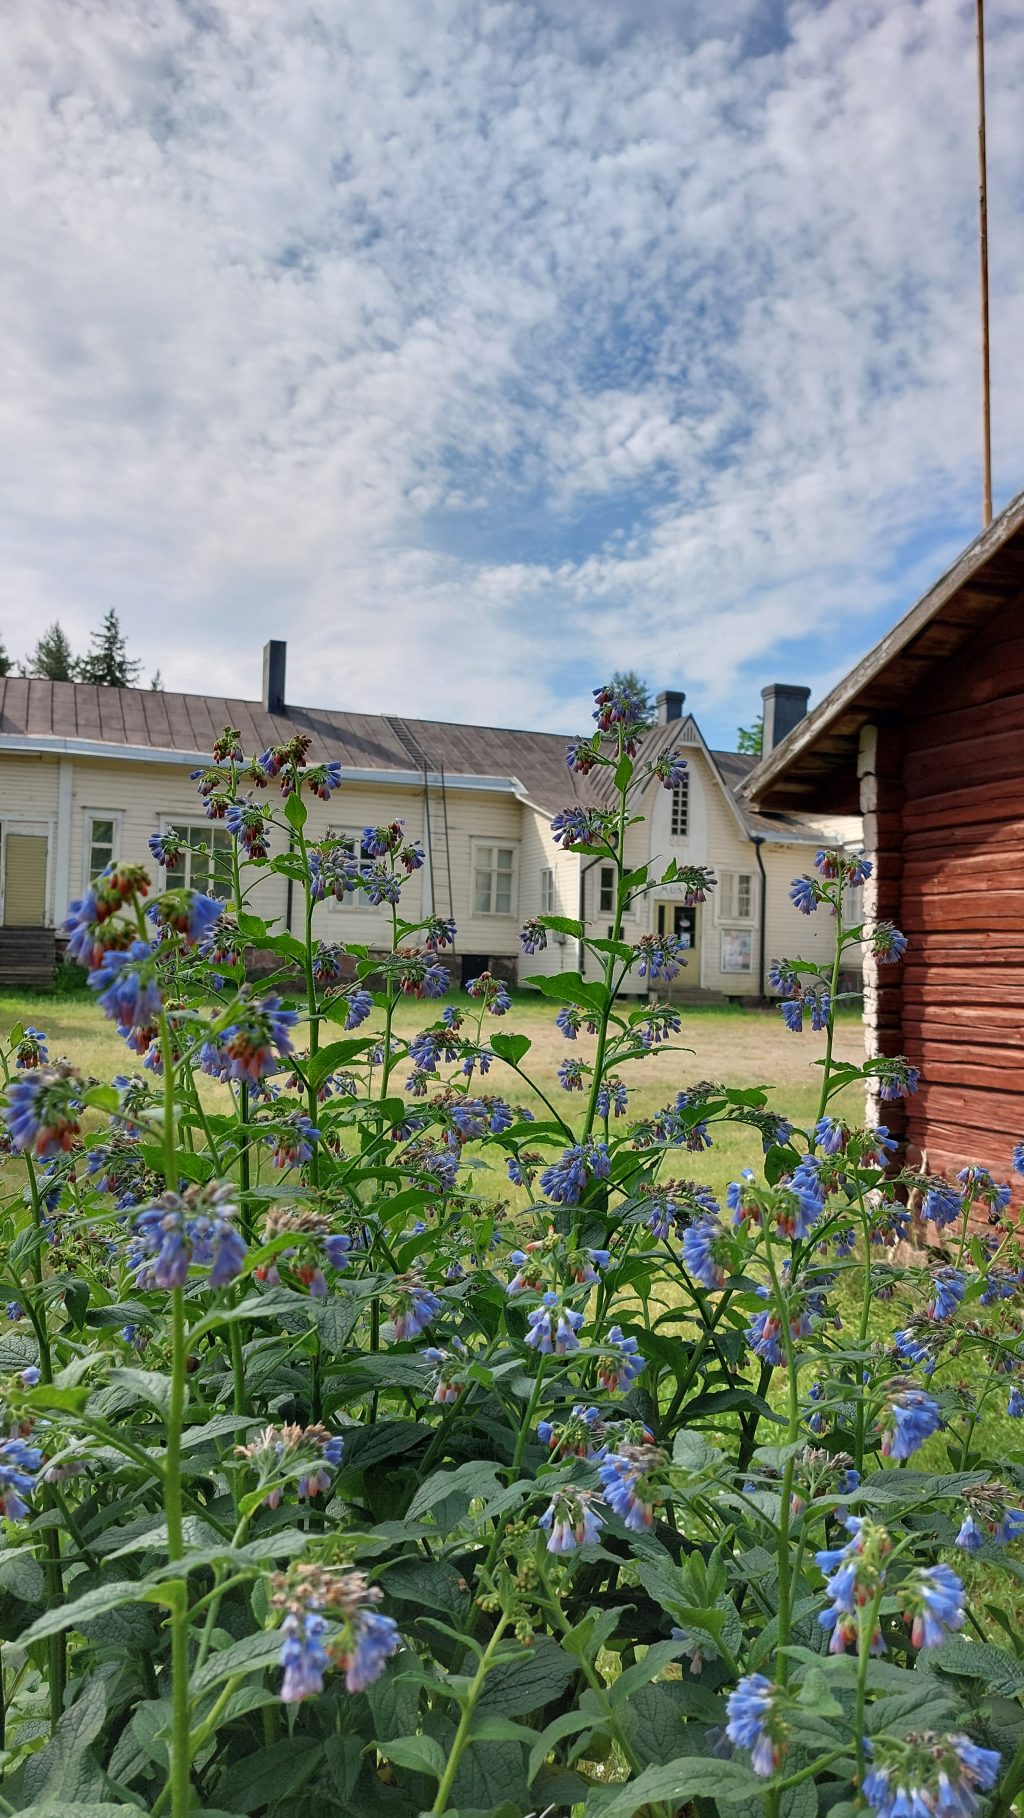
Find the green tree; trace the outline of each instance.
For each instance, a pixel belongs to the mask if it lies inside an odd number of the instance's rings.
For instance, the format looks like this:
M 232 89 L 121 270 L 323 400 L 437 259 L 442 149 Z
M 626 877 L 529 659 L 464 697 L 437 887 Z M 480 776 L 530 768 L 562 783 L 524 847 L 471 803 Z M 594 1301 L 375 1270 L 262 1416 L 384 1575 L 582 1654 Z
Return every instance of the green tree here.
M 0 678 L 10 674 L 13 666 L 12 660 L 9 656 L 3 643 L 2 638 L 0 638 Z
M 21 667 L 23 674 L 55 681 L 70 681 L 75 678 L 76 664 L 68 639 L 59 622 L 55 622 L 42 634 L 33 653 Z
M 164 684 L 159 666 L 151 678 L 149 684 L 150 691 L 164 691 Z
M 101 686 L 118 687 L 132 687 L 137 682 L 140 666 L 139 662 L 128 657 L 125 640 L 116 611 L 110 609 L 105 615 L 100 629 L 92 634 L 93 649 L 78 662 L 77 673 L 79 681 Z
M 764 727 L 763 716 L 759 716 L 750 726 L 737 728 L 737 751 L 742 754 L 750 755 L 760 758 L 763 753 L 763 733 Z
M 611 686 L 628 688 L 643 700 L 643 719 L 649 724 L 653 722 L 655 715 L 655 703 L 648 683 L 636 670 L 616 671 L 611 678 Z

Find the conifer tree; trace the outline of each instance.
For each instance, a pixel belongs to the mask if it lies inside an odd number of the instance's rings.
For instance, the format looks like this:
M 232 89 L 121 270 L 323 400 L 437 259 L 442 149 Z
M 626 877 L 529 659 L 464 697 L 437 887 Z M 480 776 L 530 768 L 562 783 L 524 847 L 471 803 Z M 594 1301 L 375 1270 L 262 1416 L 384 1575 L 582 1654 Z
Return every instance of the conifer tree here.
M 116 611 L 112 607 L 105 615 L 100 629 L 92 634 L 93 649 L 79 661 L 77 668 L 78 680 L 96 685 L 112 687 L 131 687 L 137 682 L 140 666 L 139 662 L 128 657 L 125 640 Z
M 3 643 L 2 638 L 0 638 L 0 678 L 10 674 L 13 666 L 12 660 L 9 656 Z
M 75 679 L 76 665 L 69 642 L 59 622 L 55 622 L 41 636 L 34 651 L 22 666 L 22 674 L 56 681 L 69 681 Z

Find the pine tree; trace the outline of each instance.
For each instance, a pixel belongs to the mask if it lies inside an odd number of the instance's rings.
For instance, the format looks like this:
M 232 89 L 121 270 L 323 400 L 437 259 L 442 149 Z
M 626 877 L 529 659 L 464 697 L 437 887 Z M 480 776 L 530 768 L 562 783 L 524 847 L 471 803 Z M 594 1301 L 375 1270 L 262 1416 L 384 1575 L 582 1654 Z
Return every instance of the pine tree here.
M 110 609 L 105 615 L 100 629 L 92 634 L 93 650 L 77 662 L 77 674 L 80 681 L 95 685 L 113 687 L 131 687 L 137 682 L 140 666 L 139 662 L 128 657 L 125 640 L 116 611 Z
M 69 642 L 59 622 L 55 622 L 41 636 L 34 652 L 21 667 L 23 674 L 55 681 L 69 681 L 75 678 L 76 664 Z
M 0 638 L 0 678 L 10 674 L 13 666 L 12 660 L 9 656 L 3 643 L 2 638 Z
M 163 691 L 164 685 L 160 669 L 157 668 L 150 680 L 149 687 L 151 691 Z
M 763 733 L 764 729 L 763 716 L 759 716 L 750 726 L 737 728 L 737 751 L 742 754 L 754 756 L 760 758 L 763 753 Z

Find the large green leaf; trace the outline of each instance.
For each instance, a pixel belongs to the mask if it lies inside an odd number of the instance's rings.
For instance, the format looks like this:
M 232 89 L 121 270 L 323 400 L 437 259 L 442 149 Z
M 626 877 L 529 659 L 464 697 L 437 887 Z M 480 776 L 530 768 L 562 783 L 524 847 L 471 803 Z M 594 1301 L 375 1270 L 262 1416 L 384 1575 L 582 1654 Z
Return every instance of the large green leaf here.
M 411 1734 L 391 1739 L 381 1745 L 381 1752 L 397 1766 L 414 1772 L 428 1774 L 438 1781 L 442 1777 L 446 1763 L 446 1758 L 439 1742 L 431 1737 L 421 1734 Z
M 928 1654 L 928 1667 L 959 1676 L 983 1680 L 988 1687 L 1005 1696 L 1011 1696 L 1024 1688 L 1024 1662 L 990 1643 L 972 1642 L 962 1636 L 952 1636 Z
M 88 1749 L 100 1734 L 106 1715 L 106 1683 L 95 1675 L 83 1681 L 79 1698 L 62 1714 L 52 1738 L 42 1751 L 28 1759 L 25 1770 L 25 1788 L 31 1799 L 42 1807 L 59 1804 L 66 1811 L 65 1802 L 87 1797 L 95 1780 L 95 1767 L 89 1768 L 85 1761 Z
M 522 1717 L 526 1713 L 543 1709 L 550 1701 L 561 1694 L 577 1672 L 579 1663 L 552 1641 L 542 1637 L 531 1647 L 523 1649 L 520 1655 L 496 1667 L 488 1674 L 478 1708 Z
M 112 1581 L 94 1588 L 72 1602 L 46 1612 L 34 1622 L 21 1638 L 22 1644 L 28 1644 L 64 1630 L 77 1628 L 99 1616 L 127 1604 L 149 1601 L 164 1601 L 164 1590 L 151 1582 L 141 1581 Z
M 218 1783 L 217 1796 L 230 1799 L 233 1808 L 240 1813 L 247 1814 L 273 1807 L 275 1802 L 296 1793 L 305 1785 L 320 1766 L 323 1750 L 310 1738 L 305 1736 L 298 1747 L 293 1739 L 285 1739 L 231 1764 Z
M 587 1818 L 631 1818 L 646 1805 L 669 1802 L 674 1808 L 697 1797 L 712 1799 L 720 1804 L 732 1804 L 757 1796 L 763 1797 L 763 1785 L 748 1767 L 736 1762 L 705 1757 L 685 1757 L 668 1764 L 651 1766 L 625 1786 L 601 1790 L 587 1800 Z

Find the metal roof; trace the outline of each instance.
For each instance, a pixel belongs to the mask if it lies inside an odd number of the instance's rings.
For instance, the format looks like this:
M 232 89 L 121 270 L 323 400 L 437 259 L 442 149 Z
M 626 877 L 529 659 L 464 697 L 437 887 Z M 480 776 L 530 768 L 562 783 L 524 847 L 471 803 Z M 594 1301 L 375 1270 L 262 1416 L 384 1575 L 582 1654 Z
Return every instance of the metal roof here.
M 919 601 L 740 785 L 744 798 L 761 809 L 853 813 L 858 809 L 857 757 L 861 730 L 866 724 L 898 716 L 908 697 L 927 683 L 935 667 L 961 650 L 997 610 L 1024 593 L 1024 495 L 1022 491 Z
M 611 771 L 599 770 L 586 779 L 572 775 L 565 764 L 566 735 L 288 706 L 283 714 L 271 714 L 261 702 L 132 688 L 121 689 L 10 676 L 0 679 L 0 749 L 121 757 L 141 761 L 207 762 L 214 741 L 225 725 L 238 729 L 245 753 L 255 755 L 302 732 L 311 737 L 310 761 L 340 760 L 346 773 L 364 780 L 379 776 L 407 786 L 418 781 L 425 758 L 432 778 L 443 770 L 446 780 L 502 788 L 514 783 L 519 793 L 544 810 L 553 812 L 574 801 L 602 803 L 611 784 Z M 797 842 L 818 840 L 818 831 L 793 815 L 758 813 L 736 793 L 755 761 L 738 753 L 707 751 L 746 831 Z M 708 750 L 691 717 L 654 725 L 642 740 L 641 756 L 647 760 L 682 743 L 695 743 Z M 693 729 L 687 742 L 683 728 Z

